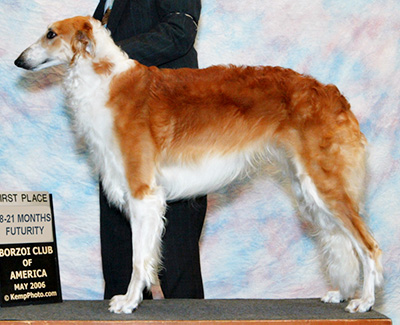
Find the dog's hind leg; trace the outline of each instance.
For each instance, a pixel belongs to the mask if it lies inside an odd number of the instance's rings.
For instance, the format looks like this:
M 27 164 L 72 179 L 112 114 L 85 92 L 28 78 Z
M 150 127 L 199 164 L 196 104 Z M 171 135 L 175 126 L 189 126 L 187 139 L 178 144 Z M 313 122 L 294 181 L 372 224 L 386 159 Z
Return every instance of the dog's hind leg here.
M 309 216 L 308 220 L 314 227 L 316 237 L 321 248 L 331 284 L 339 290 L 329 292 L 321 299 L 325 302 L 339 302 L 353 296 L 359 282 L 359 264 L 357 258 L 361 262 L 364 280 L 360 299 L 355 299 L 351 301 L 346 309 L 351 312 L 366 312 L 373 306 L 375 299 L 375 287 L 382 284 L 382 267 L 380 261 L 381 252 L 378 246 L 359 213 L 359 208 L 364 185 L 365 169 L 365 140 L 361 133 L 356 130 L 347 127 L 341 130 L 336 128 L 334 135 L 323 143 L 313 142 L 305 143 L 301 154 L 294 155 L 294 162 L 296 173 L 294 188 L 304 215 Z
M 358 209 L 349 196 L 344 191 L 342 197 L 338 199 L 320 194 L 312 178 L 304 172 L 299 172 L 299 181 L 294 183 L 294 187 L 302 214 L 313 227 L 312 231 L 318 243 L 330 282 L 335 291 L 330 291 L 323 297 L 321 301 L 338 303 L 354 296 L 359 280 L 359 258 L 362 265 L 364 281 L 361 298 L 352 300 L 346 309 L 351 312 L 366 312 L 373 306 L 375 299 L 374 291 L 375 287 L 381 285 L 382 279 L 382 268 L 380 262 L 380 249 L 370 233 L 358 212 Z
M 360 299 L 352 299 L 346 309 L 348 312 L 365 312 L 371 309 L 375 301 L 375 286 L 381 286 L 383 279 L 381 262 L 380 260 L 381 252 L 376 242 L 368 230 L 358 211 L 354 206 L 350 205 L 350 199 L 345 195 L 342 200 L 331 207 L 333 211 L 334 216 L 339 219 L 338 223 L 343 235 L 347 236 L 347 240 L 342 244 L 346 246 L 349 239 L 353 247 L 352 255 L 357 254 L 361 262 L 364 280 Z M 341 260 L 341 264 L 337 265 L 338 269 L 342 265 L 348 264 L 349 254 L 342 256 L 338 256 Z M 339 291 L 342 292 L 342 286 Z
M 143 298 L 143 290 L 146 289 L 150 290 L 152 284 L 156 283 L 157 275 L 160 266 L 161 254 L 161 239 L 164 228 L 165 198 L 162 188 L 154 188 L 152 193 L 139 200 L 140 199 L 130 198 L 128 206 L 129 216 L 132 230 L 133 256 L 133 267 L 131 279 L 126 294 L 114 296 L 111 301 L 109 310 L 116 313 L 130 313 L 137 308 Z
M 359 277 L 359 263 L 351 241 L 347 235 L 346 236 L 336 222 L 335 218 L 320 196 L 316 187 L 312 179 L 308 175 L 301 164 L 296 163 L 294 169 L 291 173 L 292 187 L 297 200 L 302 219 L 310 226 L 309 232 L 315 239 L 320 252 L 322 265 L 329 279 L 330 284 L 334 290 L 327 293 L 322 299 L 322 301 L 339 303 L 353 296 L 358 285 Z
M 338 303 L 353 297 L 359 284 L 360 267 L 359 262 L 351 241 L 347 235 L 343 233 L 340 228 L 337 228 L 330 231 L 322 230 L 316 234 L 316 237 L 321 250 L 323 263 L 326 269 L 326 272 L 333 290 L 326 293 L 321 299 L 324 303 Z

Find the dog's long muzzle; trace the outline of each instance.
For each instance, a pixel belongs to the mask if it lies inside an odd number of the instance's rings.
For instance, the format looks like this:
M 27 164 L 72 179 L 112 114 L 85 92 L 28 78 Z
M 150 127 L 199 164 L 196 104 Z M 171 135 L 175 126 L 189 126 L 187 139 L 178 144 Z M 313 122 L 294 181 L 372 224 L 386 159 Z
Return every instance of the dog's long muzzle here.
M 37 42 L 32 45 L 23 51 L 19 56 L 14 62 L 15 66 L 28 70 L 34 70 L 32 71 L 40 70 L 47 67 L 61 63 L 60 61 L 49 56 L 44 48 L 41 47 L 39 42 Z

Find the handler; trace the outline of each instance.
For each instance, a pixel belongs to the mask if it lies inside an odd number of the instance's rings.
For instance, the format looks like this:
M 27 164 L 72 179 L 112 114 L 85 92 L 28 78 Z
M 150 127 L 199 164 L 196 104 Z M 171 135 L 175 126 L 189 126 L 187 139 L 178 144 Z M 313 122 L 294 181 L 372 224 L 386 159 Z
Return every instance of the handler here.
M 131 58 L 149 66 L 153 65 L 162 68 L 198 68 L 197 53 L 194 47 L 201 7 L 201 0 L 101 0 L 94 14 L 94 18 L 101 20 L 111 32 L 113 39 Z M 166 229 L 163 239 L 163 268 L 159 275 L 161 287 L 165 298 L 204 298 L 204 294 L 200 267 L 199 246 L 199 241 L 206 212 L 207 200 L 205 196 L 190 200 L 182 200 L 168 203 L 166 218 Z M 130 225 L 126 217 L 115 207 L 109 204 L 100 184 L 100 205 L 101 239 L 103 272 L 105 281 L 105 291 L 104 298 L 108 299 L 117 294 L 125 294 L 131 277 L 132 269 L 132 246 Z

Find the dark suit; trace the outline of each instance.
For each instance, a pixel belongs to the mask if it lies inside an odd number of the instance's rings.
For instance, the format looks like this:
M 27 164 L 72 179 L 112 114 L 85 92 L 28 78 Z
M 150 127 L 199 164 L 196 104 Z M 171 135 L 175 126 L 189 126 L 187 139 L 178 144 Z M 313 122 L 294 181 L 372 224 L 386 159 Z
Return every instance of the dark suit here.
M 160 67 L 176 68 L 185 67 L 198 68 L 197 54 L 193 46 L 197 31 L 197 24 L 200 14 L 201 5 L 200 0 L 115 0 L 107 25 L 111 32 L 114 40 L 130 57 L 146 65 L 154 65 Z M 163 240 L 163 268 L 159 275 L 165 298 L 204 298 L 201 274 L 198 242 L 200 237 L 206 211 L 206 196 L 193 200 L 185 200 L 173 202 L 168 202 L 166 231 Z M 116 294 L 125 294 L 130 279 L 132 268 L 132 254 L 131 231 L 127 220 L 118 209 L 109 205 L 100 185 L 100 207 L 102 254 L 103 271 L 106 284 L 105 289 L 105 298 L 109 299 Z M 101 0 L 94 14 L 94 18 L 100 19 L 103 17 L 105 0 Z
M 197 23 L 199 19 L 201 7 L 200 0 L 115 0 L 108 22 L 107 27 L 112 32 L 112 36 L 115 42 L 132 58 L 147 66 L 154 65 L 160 67 L 177 68 L 186 67 L 197 68 L 197 54 L 193 46 L 197 32 Z M 103 15 L 105 0 L 101 0 L 94 14 L 94 18 L 101 19 Z

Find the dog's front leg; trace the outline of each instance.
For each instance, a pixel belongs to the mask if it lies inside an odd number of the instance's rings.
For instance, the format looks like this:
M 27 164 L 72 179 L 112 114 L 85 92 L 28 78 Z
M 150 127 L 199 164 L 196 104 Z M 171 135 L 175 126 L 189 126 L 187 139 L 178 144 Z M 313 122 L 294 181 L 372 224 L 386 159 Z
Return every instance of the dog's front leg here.
M 157 188 L 151 192 L 153 193 L 140 200 L 133 198 L 129 199 L 127 210 L 130 220 L 132 231 L 133 257 L 133 268 L 130 283 L 126 294 L 114 296 L 111 301 L 109 311 L 117 313 L 130 313 L 137 308 L 143 298 L 143 291 L 145 288 L 150 289 L 152 284 L 156 283 L 157 273 L 161 258 L 161 239 L 164 227 L 165 197 L 162 188 Z

